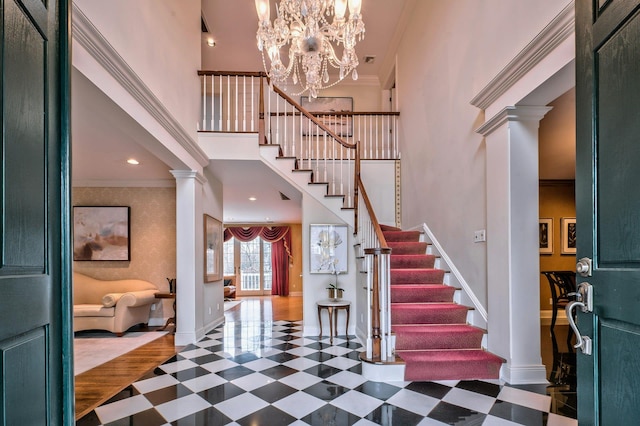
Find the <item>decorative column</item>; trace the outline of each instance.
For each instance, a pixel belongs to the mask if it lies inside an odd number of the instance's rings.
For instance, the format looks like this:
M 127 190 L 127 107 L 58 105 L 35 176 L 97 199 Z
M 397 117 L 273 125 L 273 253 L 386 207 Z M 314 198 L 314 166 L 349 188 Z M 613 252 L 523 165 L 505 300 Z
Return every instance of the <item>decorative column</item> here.
M 541 359 L 540 333 L 539 280 L 539 203 L 538 134 L 539 122 L 551 108 L 532 106 L 506 107 L 476 131 L 485 137 L 486 150 L 487 226 L 488 334 L 488 350 L 506 359 L 501 371 L 501 378 L 512 384 L 546 383 L 546 371 Z
M 202 233 L 202 195 L 203 185 L 206 181 L 198 172 L 191 170 L 172 170 L 171 172 L 176 180 L 176 309 L 176 323 L 175 346 L 183 346 L 197 342 L 197 336 L 198 318 L 202 318 L 202 306 L 196 302 L 202 299 L 203 272 L 202 265 L 203 260 Z

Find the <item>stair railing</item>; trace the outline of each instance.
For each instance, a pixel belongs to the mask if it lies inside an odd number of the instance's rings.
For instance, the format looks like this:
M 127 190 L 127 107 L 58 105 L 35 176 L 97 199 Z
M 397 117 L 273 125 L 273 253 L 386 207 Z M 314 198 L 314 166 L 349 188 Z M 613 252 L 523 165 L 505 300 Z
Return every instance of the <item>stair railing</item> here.
M 312 182 L 328 184 L 328 196 L 340 196 L 344 198 L 344 207 L 354 209 L 354 222 L 362 253 L 366 260 L 368 317 L 366 350 L 360 357 L 371 362 L 394 361 L 395 341 L 391 332 L 390 275 L 390 250 L 360 176 L 361 159 L 399 159 L 398 138 L 398 112 L 310 112 L 279 88 L 269 84 L 265 72 L 235 72 L 199 71 L 202 83 L 202 110 L 197 130 L 207 132 L 258 133 L 260 144 L 279 144 L 283 156 L 295 158 L 297 169 L 312 171 Z
M 270 144 L 276 144 L 280 146 L 284 157 L 296 157 L 298 169 L 311 171 L 313 183 L 328 183 L 328 196 L 343 196 L 343 208 L 352 208 L 354 204 L 353 194 L 354 190 L 355 144 L 348 143 L 343 137 L 344 123 L 326 122 L 316 117 L 276 86 L 273 86 L 268 93 L 265 109 L 265 143 Z
M 361 355 L 361 359 L 370 362 L 385 362 L 394 360 L 395 340 L 391 332 L 390 263 L 391 248 L 389 248 L 359 173 L 360 167 L 359 149 L 356 149 L 356 202 L 354 210 L 356 227 L 356 231 L 361 249 L 365 259 L 367 283 L 367 304 L 370 309 L 367 320 L 367 327 L 366 350 Z
M 198 130 L 204 132 L 258 132 L 259 106 L 264 105 L 263 114 L 284 114 L 285 105 L 276 101 L 278 95 L 269 90 L 262 90 L 269 85 L 263 84 L 268 80 L 265 72 L 197 71 L 201 81 L 202 97 L 200 104 L 201 114 L 196 126 Z M 353 145 L 356 140 L 361 142 L 361 159 L 399 159 L 398 130 L 399 112 L 362 112 L 340 111 L 336 112 L 316 111 L 308 111 L 314 116 L 334 130 L 345 142 Z M 284 132 L 291 129 L 276 126 L 273 133 L 267 132 L 268 143 L 278 143 L 285 136 Z M 260 96 L 266 103 L 261 105 Z M 282 131 L 276 135 L 277 129 Z M 287 111 L 292 110 L 288 106 Z M 276 136 L 277 140 L 272 141 Z
M 231 132 L 235 133 L 258 132 L 258 114 L 260 103 L 261 89 L 267 73 L 261 72 L 198 71 L 201 81 L 202 94 L 200 119 L 197 123 L 197 131 L 216 132 Z

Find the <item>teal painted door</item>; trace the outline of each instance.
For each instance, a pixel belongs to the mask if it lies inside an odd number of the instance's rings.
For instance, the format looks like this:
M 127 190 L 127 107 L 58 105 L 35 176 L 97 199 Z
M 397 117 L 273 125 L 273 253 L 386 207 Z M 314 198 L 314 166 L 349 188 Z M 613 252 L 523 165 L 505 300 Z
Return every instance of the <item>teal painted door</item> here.
M 578 424 L 625 425 L 640 424 L 640 0 L 576 0 L 577 132 L 576 200 L 577 210 L 577 258 L 587 257 L 593 259 L 593 271 L 590 277 L 578 277 L 578 282 L 592 283 L 594 291 L 594 313 L 580 313 L 577 320 L 580 332 L 593 338 L 593 355 L 578 354 Z
M 0 424 L 10 426 L 70 425 L 74 423 L 73 401 L 72 340 L 69 270 L 69 159 L 68 116 L 69 112 L 68 10 L 66 1 L 46 0 L 0 0 L 2 24 L 0 35 L 1 103 L 0 198 L 0 340 Z

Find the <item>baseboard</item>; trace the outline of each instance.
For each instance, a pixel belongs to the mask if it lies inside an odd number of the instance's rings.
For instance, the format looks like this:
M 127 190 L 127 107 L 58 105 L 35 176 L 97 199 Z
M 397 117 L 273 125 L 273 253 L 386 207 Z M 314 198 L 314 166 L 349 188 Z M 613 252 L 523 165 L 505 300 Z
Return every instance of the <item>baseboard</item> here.
M 552 317 L 552 310 L 540 310 L 540 324 L 546 326 L 550 326 Z M 564 310 L 557 311 L 556 325 L 570 325 L 567 319 L 566 314 Z
M 523 384 L 548 384 L 546 377 L 546 369 L 544 365 L 528 365 L 514 366 L 506 363 L 502 365 L 500 372 L 500 379 L 512 385 Z

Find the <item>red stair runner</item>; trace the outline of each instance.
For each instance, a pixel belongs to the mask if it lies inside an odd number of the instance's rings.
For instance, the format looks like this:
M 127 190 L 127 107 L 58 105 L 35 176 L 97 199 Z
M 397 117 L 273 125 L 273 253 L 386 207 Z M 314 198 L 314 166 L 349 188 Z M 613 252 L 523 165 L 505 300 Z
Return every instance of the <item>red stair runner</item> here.
M 482 349 L 481 344 L 484 331 L 466 323 L 468 308 L 452 302 L 455 288 L 443 284 L 445 271 L 434 268 L 435 257 L 426 253 L 427 244 L 419 241 L 420 233 L 416 231 L 402 231 L 395 227 L 383 226 L 383 231 L 388 244 L 392 249 L 390 264 L 391 270 L 391 310 L 392 330 L 396 336 L 396 354 L 406 362 L 405 381 L 493 379 L 499 378 L 499 372 L 503 359 Z

